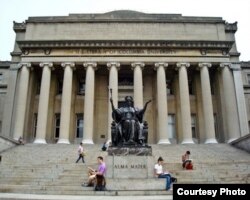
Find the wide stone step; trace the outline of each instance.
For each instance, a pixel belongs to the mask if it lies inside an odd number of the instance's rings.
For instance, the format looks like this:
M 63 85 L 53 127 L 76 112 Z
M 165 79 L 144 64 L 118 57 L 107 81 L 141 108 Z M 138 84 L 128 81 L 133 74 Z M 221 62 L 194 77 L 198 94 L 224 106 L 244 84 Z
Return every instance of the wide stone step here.
M 102 196 L 123 196 L 144 195 L 168 195 L 172 194 L 172 191 L 160 190 L 132 190 L 134 191 L 128 190 L 111 190 L 107 189 L 107 191 L 94 191 L 94 187 L 85 187 L 77 186 L 79 187 L 71 186 L 33 186 L 31 187 L 27 185 L 18 186 L 20 185 L 0 185 L 0 192 L 17 193 L 36 194 L 67 195 L 83 195 L 87 196 L 91 195 Z

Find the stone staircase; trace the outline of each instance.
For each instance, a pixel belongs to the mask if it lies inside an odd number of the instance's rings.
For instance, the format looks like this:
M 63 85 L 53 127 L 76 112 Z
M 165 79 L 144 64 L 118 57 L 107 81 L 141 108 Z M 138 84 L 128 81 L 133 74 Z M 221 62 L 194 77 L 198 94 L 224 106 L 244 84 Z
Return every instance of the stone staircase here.
M 23 146 L 18 146 L 2 153 L 2 160 L 0 164 L 0 193 L 7 193 L 47 194 L 64 195 L 163 195 L 171 194 L 171 191 L 164 191 L 165 179 L 158 179 L 153 177 L 153 167 L 154 163 L 152 163 L 152 175 L 146 179 L 117 179 L 107 178 L 107 191 L 101 192 L 96 192 L 90 187 L 82 187 L 80 184 L 87 180 L 87 167 L 97 168 L 96 159 L 100 155 L 107 159 L 107 153 L 100 151 L 100 145 L 85 145 L 84 147 L 87 153 L 85 160 L 87 165 L 80 162 L 76 164 L 78 145 L 48 144 L 49 145 L 28 144 Z M 152 145 L 153 151 L 153 156 L 152 160 L 156 161 L 160 155 L 166 162 L 165 166 L 174 176 L 178 178 L 178 183 L 250 183 L 250 154 L 232 147 L 226 144 L 217 144 L 209 145 L 196 144 L 192 145 Z M 183 170 L 180 161 L 181 156 L 186 150 L 190 150 L 192 158 L 194 162 L 194 170 Z

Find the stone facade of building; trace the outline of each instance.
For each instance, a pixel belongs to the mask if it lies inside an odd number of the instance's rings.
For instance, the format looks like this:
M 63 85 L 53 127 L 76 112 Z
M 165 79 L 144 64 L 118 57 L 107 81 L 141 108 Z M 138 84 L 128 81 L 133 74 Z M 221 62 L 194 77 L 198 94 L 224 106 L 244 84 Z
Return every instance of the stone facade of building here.
M 145 102 L 152 99 L 152 103 L 148 107 L 145 117 L 149 125 L 149 143 L 167 144 L 172 143 L 205 143 L 228 142 L 236 139 L 249 133 L 246 107 L 242 83 L 241 68 L 234 35 L 237 30 L 237 23 L 230 24 L 219 17 L 187 17 L 177 14 L 148 14 L 131 11 L 114 11 L 109 13 L 99 14 L 72 14 L 60 17 L 31 17 L 23 23 L 14 23 L 14 30 L 16 34 L 15 48 L 12 54 L 12 61 L 8 68 L 8 91 L 5 95 L 5 105 L 1 100 L 2 134 L 9 137 L 16 138 L 23 136 L 28 142 L 43 143 L 73 143 L 82 141 L 89 144 L 102 142 L 110 139 L 111 109 L 109 101 L 111 88 L 113 101 L 116 107 L 123 104 L 125 96 L 131 95 L 134 99 L 134 106 L 142 108 Z

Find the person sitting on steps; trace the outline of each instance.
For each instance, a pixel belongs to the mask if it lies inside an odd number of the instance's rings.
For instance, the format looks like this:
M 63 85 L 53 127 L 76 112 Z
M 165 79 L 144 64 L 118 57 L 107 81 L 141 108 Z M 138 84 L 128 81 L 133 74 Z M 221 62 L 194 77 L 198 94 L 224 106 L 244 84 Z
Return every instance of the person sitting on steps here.
M 166 190 L 172 189 L 171 187 L 171 183 L 176 182 L 177 182 L 177 178 L 171 176 L 171 174 L 167 171 L 163 171 L 163 161 L 164 161 L 162 157 L 159 157 L 158 160 L 159 161 L 155 164 L 154 169 L 155 176 L 158 178 L 166 178 Z
M 185 151 L 187 152 L 183 155 L 182 156 L 182 165 L 183 169 L 193 169 L 192 159 L 191 161 L 190 157 L 190 153 L 191 155 L 190 151 Z
M 95 170 L 89 167 L 88 166 L 89 170 L 88 174 L 89 174 L 88 182 L 81 185 L 84 186 L 89 187 L 94 186 L 94 184 L 98 185 L 98 183 L 102 183 L 103 184 L 104 182 L 104 188 L 105 186 L 105 179 L 106 169 L 106 165 L 104 161 L 102 156 L 98 156 L 97 161 L 99 165 L 98 168 L 98 170 Z

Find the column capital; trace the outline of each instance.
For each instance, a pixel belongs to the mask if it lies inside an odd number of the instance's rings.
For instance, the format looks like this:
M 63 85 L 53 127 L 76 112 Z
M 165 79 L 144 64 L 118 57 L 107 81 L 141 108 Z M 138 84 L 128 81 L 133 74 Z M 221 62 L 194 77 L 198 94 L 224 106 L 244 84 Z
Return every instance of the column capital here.
M 212 65 L 211 63 L 199 63 L 198 66 L 199 68 L 206 67 L 210 68 Z
M 87 63 L 83 63 L 84 68 L 87 69 L 89 67 L 91 67 L 95 70 L 97 70 L 97 63 L 95 62 L 85 62 Z
M 28 68 L 31 68 L 31 63 L 20 63 L 19 62 L 18 67 L 21 68 L 24 66 Z
M 50 68 L 53 68 L 53 63 L 40 63 L 39 66 L 41 67 L 45 67 L 46 66 Z
M 116 67 L 119 71 L 120 67 L 120 63 L 116 62 L 111 62 L 107 63 L 107 65 L 109 71 L 111 67 Z
M 75 67 L 75 63 L 71 62 L 64 62 L 66 63 L 61 63 L 61 66 L 64 68 L 68 67 L 68 66 L 72 68 L 73 70 Z
M 154 70 L 156 70 L 160 67 L 162 67 L 167 68 L 168 67 L 168 63 L 166 63 L 162 62 L 162 64 L 160 61 L 159 63 L 155 63 L 154 68 Z
M 190 63 L 176 63 L 176 67 L 178 68 L 185 67 L 187 68 L 190 67 Z
M 132 70 L 134 70 L 134 68 L 138 66 L 139 67 L 142 69 L 144 68 L 145 64 L 141 62 L 134 62 L 136 63 L 131 63 Z
M 220 63 L 220 68 L 222 68 L 226 67 L 231 68 L 231 63 Z

